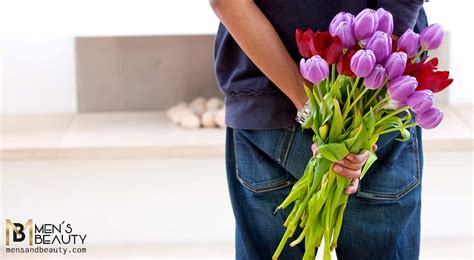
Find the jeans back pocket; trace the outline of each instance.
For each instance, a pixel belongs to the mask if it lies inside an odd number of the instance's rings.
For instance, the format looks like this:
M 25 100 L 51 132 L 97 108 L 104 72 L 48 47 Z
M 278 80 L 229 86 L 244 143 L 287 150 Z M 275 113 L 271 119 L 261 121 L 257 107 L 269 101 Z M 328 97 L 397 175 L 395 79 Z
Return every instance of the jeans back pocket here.
M 283 188 L 294 184 L 296 180 L 283 166 L 286 160 L 291 141 L 295 132 L 295 128 L 280 128 L 282 129 L 260 130 L 246 130 L 234 129 L 235 167 L 236 177 L 243 186 L 253 192 L 258 193 L 271 191 Z
M 421 182 L 421 169 L 419 144 L 418 133 L 414 127 L 410 129 L 411 138 L 405 142 L 401 142 L 394 139 L 400 137 L 398 133 L 382 136 L 378 143 L 379 148 L 377 154 L 379 158 L 372 166 L 360 182 L 356 195 L 357 197 L 375 200 L 396 201 L 400 199 L 418 186 Z

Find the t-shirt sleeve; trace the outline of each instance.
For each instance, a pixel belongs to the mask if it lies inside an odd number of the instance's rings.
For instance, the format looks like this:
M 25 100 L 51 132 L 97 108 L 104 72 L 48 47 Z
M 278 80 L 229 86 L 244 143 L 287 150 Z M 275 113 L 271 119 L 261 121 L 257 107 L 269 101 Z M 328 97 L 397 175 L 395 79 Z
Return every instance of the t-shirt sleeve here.
M 379 0 L 379 6 L 392 14 L 394 19 L 394 29 L 393 34 L 400 36 L 402 34 L 408 29 L 413 29 L 416 23 L 419 12 L 423 4 L 423 0 Z

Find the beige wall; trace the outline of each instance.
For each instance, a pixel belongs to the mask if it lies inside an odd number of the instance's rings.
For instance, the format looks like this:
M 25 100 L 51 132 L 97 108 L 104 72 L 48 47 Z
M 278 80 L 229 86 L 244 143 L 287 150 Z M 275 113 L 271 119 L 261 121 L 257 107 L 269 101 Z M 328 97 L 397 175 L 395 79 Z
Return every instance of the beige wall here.
M 181 101 L 189 101 L 198 96 L 221 96 L 216 83 L 213 66 L 214 35 L 202 35 L 200 36 L 155 36 L 133 37 L 98 37 L 76 38 L 77 82 L 78 108 L 79 112 L 94 111 L 135 110 L 146 110 L 165 109 Z

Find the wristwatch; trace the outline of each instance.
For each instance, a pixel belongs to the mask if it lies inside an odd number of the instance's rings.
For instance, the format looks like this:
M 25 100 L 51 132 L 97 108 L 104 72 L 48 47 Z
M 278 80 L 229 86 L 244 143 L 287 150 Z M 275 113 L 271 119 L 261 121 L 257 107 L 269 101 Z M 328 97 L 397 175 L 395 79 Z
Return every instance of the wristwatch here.
M 300 125 L 304 124 L 311 114 L 311 106 L 309 102 L 309 100 L 308 99 L 302 109 L 297 112 L 296 120 Z

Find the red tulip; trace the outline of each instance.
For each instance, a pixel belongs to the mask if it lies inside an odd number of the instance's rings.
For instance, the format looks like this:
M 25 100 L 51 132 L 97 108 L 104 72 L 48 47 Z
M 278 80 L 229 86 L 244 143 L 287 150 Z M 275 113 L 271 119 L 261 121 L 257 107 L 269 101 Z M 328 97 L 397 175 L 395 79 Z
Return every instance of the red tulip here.
M 330 65 L 336 63 L 340 55 L 342 55 L 342 50 L 343 46 L 339 38 L 336 35 L 335 37 L 331 36 L 329 32 L 319 32 L 319 31 L 315 33 L 313 40 L 310 43 L 310 48 L 314 56 L 315 55 L 320 55 Z
M 311 29 L 307 29 L 309 30 L 303 32 L 302 30 L 298 29 L 297 28 L 295 35 L 299 51 L 301 55 L 305 58 L 309 58 L 313 56 L 310 49 L 310 42 L 314 37 L 314 33 Z
M 453 79 L 449 78 L 449 71 L 437 71 L 438 61 L 436 57 L 427 61 L 427 57 L 426 57 L 418 63 L 412 63 L 408 61 L 403 75 L 409 75 L 414 77 L 417 79 L 418 83 L 417 91 L 426 89 L 430 90 L 434 93 L 438 93 L 448 87 L 453 81 Z
M 355 78 L 356 76 L 353 71 L 352 71 L 350 66 L 351 60 L 354 55 L 360 48 L 357 44 L 354 47 L 347 50 L 344 54 L 339 57 L 337 64 L 337 70 L 339 74 L 342 74 L 350 77 Z
M 304 32 L 298 28 L 296 31 L 296 37 L 299 50 L 301 55 L 306 58 L 309 58 L 315 55 L 319 55 L 330 65 L 336 63 L 342 53 L 343 46 L 339 38 L 336 35 L 335 37 L 331 36 L 329 32 L 319 32 L 319 31 L 315 33 L 310 29 Z
M 421 90 L 428 89 L 435 93 L 440 92 L 449 86 L 453 81 L 453 79 L 449 77 L 449 71 L 437 71 L 432 73 L 434 74 L 432 75 L 427 77 L 422 81 L 421 81 L 419 86 L 418 86 L 417 90 Z

